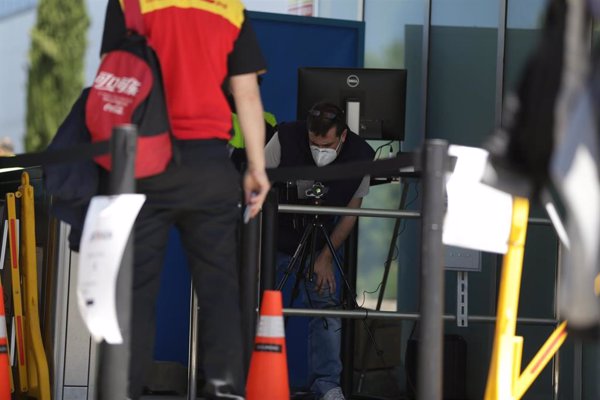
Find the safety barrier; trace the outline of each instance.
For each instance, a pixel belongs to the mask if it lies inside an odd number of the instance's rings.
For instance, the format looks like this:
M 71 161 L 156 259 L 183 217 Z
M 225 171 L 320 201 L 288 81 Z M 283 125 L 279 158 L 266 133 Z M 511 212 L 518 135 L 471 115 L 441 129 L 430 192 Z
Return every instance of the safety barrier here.
M 42 341 L 38 303 L 38 288 L 35 231 L 34 200 L 33 188 L 30 184 L 28 172 L 23 172 L 21 178 L 21 184 L 16 192 L 6 194 L 9 252 L 14 326 L 16 346 L 19 390 L 26 393 L 30 396 L 42 400 L 50 400 L 50 382 L 48 364 Z M 20 205 L 20 220 L 16 215 L 16 202 L 18 198 Z
M 42 400 L 50 400 L 51 389 L 48 365 L 42 341 L 38 311 L 38 285 L 35 234 L 35 221 L 33 201 L 33 188 L 30 184 L 28 174 L 24 171 L 18 192 L 6 194 L 10 268 L 13 310 L 16 332 L 16 352 L 18 376 L 18 389 L 32 397 Z M 47 151 L 0 158 L 0 168 L 9 168 L 16 167 L 25 168 L 43 165 L 82 161 L 110 152 L 113 160 L 113 169 L 110 175 L 110 194 L 134 192 L 133 164 L 135 159 L 136 127 L 129 125 L 115 127 L 111 141 L 82 144 L 59 150 Z M 132 252 L 130 244 L 124 254 L 119 276 L 117 291 L 119 323 L 126 343 L 120 346 L 102 345 L 98 370 L 99 382 L 97 399 L 104 400 L 127 397 L 127 376 L 121 372 L 126 371 L 129 360 L 128 336 L 129 332 Z M 21 202 L 21 220 L 17 219 L 16 198 Z

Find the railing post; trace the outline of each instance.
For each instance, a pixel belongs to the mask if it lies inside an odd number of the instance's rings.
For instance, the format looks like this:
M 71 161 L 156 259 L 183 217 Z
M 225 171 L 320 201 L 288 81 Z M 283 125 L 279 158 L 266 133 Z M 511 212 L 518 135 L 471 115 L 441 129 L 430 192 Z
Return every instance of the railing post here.
M 133 271 L 133 231 L 125 248 L 117 279 L 116 296 L 117 317 L 123 340 L 122 344 L 112 345 L 102 341 L 100 347 L 97 389 L 97 400 L 124 400 L 128 398 L 131 332 L 131 314 Z M 112 159 L 112 170 L 110 174 L 109 189 L 109 194 L 113 195 L 129 193 L 135 193 L 135 179 L 134 175 L 135 163 L 137 128 L 133 125 L 119 125 L 113 129 L 110 146 Z
M 278 204 L 277 193 L 275 189 L 271 189 L 268 194 L 262 208 L 262 229 L 261 254 L 260 283 L 261 295 L 263 290 L 275 290 L 276 267 L 277 227 L 277 220 Z
M 442 140 L 427 140 L 422 150 L 423 188 L 421 246 L 420 305 L 421 314 L 418 362 L 417 396 L 418 400 L 442 400 L 443 377 L 442 373 L 443 363 L 443 327 L 444 273 L 443 264 L 444 254 L 442 242 L 442 232 L 444 212 L 445 192 L 445 177 L 448 164 L 447 142 Z
M 243 345 L 244 353 L 243 358 L 244 364 L 244 374 L 248 373 L 254 342 L 259 297 L 258 288 L 259 282 L 258 275 L 260 259 L 260 235 L 261 237 L 260 214 L 243 225 L 242 230 L 242 259 L 240 263 L 241 268 L 239 276 L 240 280 L 240 299 Z

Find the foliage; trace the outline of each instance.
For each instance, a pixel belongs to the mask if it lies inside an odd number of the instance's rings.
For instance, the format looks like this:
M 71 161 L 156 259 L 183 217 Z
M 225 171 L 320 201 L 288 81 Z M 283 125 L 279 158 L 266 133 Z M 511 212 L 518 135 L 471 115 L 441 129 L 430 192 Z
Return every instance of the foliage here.
M 83 65 L 86 46 L 86 35 L 89 22 L 83 0 L 39 0 L 36 24 L 31 34 L 30 62 L 27 89 L 27 105 L 25 147 L 26 151 L 39 151 L 45 149 L 82 89 L 83 83 Z
M 367 52 L 365 56 L 365 66 L 372 68 L 405 68 L 405 47 L 403 42 L 399 41 L 395 41 L 386 46 L 386 47 L 381 54 Z

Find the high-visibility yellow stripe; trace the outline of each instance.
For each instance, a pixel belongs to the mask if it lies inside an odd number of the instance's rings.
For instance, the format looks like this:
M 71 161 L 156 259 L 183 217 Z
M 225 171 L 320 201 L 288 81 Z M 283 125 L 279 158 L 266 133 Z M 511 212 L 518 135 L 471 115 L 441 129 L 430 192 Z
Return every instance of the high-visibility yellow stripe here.
M 226 19 L 239 29 L 242 25 L 244 18 L 243 10 L 244 10 L 243 4 L 238 0 L 140 0 L 141 13 L 146 13 L 169 7 L 189 8 L 202 10 L 216 14 Z

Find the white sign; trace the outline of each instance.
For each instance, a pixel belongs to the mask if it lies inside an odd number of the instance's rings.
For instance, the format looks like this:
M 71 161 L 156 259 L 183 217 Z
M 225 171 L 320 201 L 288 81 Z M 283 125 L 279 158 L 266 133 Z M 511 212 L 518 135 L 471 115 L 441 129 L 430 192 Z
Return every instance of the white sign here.
M 105 340 L 112 344 L 119 344 L 123 341 L 117 318 L 116 301 L 116 283 L 120 265 L 127 241 L 137 216 L 145 200 L 145 196 L 140 194 L 125 194 L 116 196 L 97 196 L 92 199 L 86 217 L 81 240 L 79 263 L 78 285 L 77 289 L 79 309 L 85 323 L 93 338 L 97 341 Z
M 446 185 L 448 200 L 447 210 L 444 223 L 443 238 L 443 244 L 484 251 L 504 254 L 507 250 L 512 218 L 512 196 L 506 193 L 484 184 L 481 181 L 487 161 L 488 155 L 487 151 L 479 148 L 451 145 L 448 152 L 450 156 L 456 156 L 457 160 L 454 170 L 450 175 Z

